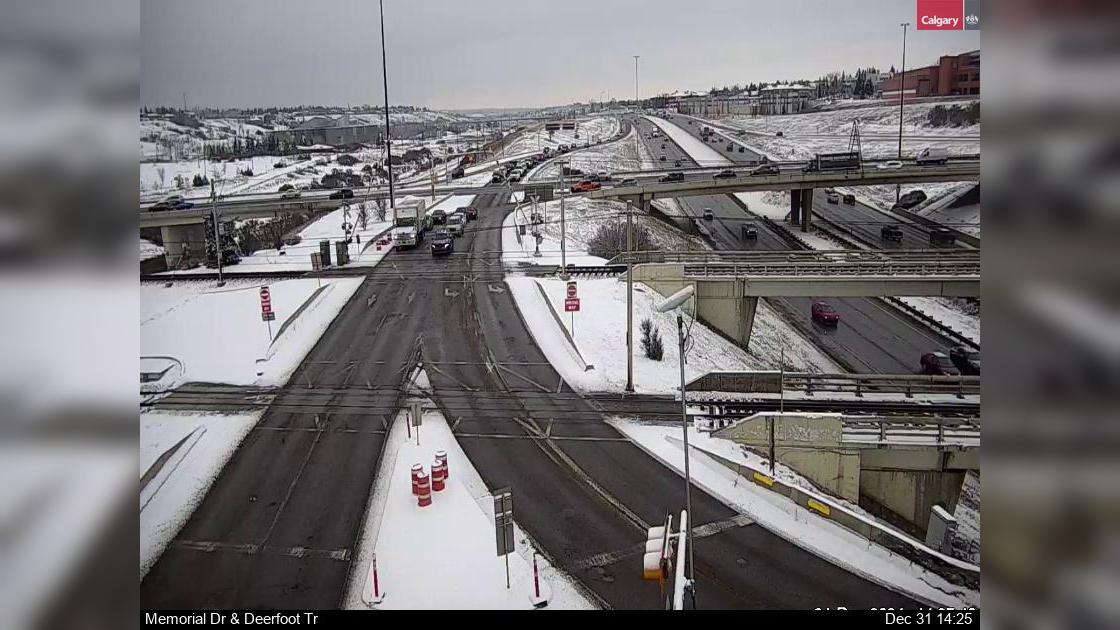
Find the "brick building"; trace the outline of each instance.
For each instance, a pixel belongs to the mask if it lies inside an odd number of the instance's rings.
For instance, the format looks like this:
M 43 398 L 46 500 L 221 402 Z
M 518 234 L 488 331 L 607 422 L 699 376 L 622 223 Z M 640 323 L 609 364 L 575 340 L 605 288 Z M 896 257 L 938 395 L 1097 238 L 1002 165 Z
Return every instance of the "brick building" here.
M 883 98 L 897 100 L 901 83 L 903 92 L 907 98 L 920 97 L 980 95 L 980 51 L 976 50 L 956 55 L 942 56 L 936 65 L 906 70 L 904 75 L 897 73 L 885 79 L 880 86 Z

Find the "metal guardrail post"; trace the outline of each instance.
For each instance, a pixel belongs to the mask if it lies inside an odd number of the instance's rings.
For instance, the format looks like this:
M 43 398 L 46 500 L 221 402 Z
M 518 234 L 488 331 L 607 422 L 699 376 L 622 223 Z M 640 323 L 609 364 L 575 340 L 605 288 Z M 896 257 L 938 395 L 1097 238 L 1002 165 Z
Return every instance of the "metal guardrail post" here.
M 964 379 L 958 379 L 958 386 L 957 399 L 964 399 Z
M 939 422 L 937 426 L 938 427 L 937 432 L 937 444 L 940 446 L 944 444 L 944 423 Z
M 911 381 L 907 381 L 906 388 L 905 396 L 908 398 L 912 398 L 912 392 L 911 390 L 912 386 L 910 382 Z
M 862 381 L 861 379 L 857 379 L 856 382 L 856 388 L 855 395 L 858 397 L 862 397 L 862 393 L 861 389 Z

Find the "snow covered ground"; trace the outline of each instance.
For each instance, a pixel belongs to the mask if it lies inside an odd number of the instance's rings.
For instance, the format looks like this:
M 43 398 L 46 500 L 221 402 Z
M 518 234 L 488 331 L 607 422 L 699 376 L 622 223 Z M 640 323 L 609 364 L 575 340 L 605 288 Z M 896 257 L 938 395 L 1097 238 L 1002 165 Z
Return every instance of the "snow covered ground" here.
M 503 225 L 503 260 L 509 263 L 522 262 L 547 265 L 560 264 L 560 201 L 556 199 L 536 205 L 543 221 L 538 228 L 543 237 L 540 247 L 542 257 L 534 257 L 535 243 L 531 218 L 533 204 L 523 204 L 507 216 Z M 564 200 L 565 211 L 567 263 L 581 265 L 599 265 L 607 261 L 588 254 L 588 243 L 603 225 L 625 221 L 626 204 L 617 201 L 591 200 L 581 197 L 569 197 Z M 642 214 L 635 217 L 637 224 L 648 230 L 656 246 L 664 250 L 708 249 L 701 239 L 685 235 L 656 219 Z M 516 225 L 528 225 L 527 233 L 518 241 Z
M 259 281 L 231 281 L 219 289 L 214 281 L 194 282 L 175 281 L 171 287 L 145 282 L 140 287 L 141 318 L 140 327 L 140 356 L 171 356 L 180 361 L 183 367 L 180 382 L 200 381 L 247 385 L 282 385 L 362 282 L 363 278 L 335 278 L 321 281 L 313 279 L 286 280 L 269 282 L 272 308 L 277 318 L 271 323 L 275 341 L 270 341 L 268 329 L 260 314 Z
M 509 554 L 510 588 L 506 589 L 506 559 L 495 555 L 493 498 L 439 412 L 427 401 L 418 443 L 406 433 L 407 414 L 399 415 L 391 428 L 372 496 L 344 605 L 348 609 L 378 608 L 383 609 L 531 609 L 535 597 L 532 560 L 537 551 L 523 531 L 515 525 L 515 553 Z M 592 609 L 596 607 L 571 578 L 551 566 L 544 557 L 537 556 L 542 596 L 548 597 L 548 609 Z M 444 491 L 432 491 L 432 505 L 420 508 L 411 490 L 410 466 L 419 462 L 429 474 L 437 450 L 447 452 L 449 475 Z M 384 594 L 383 602 L 373 605 L 372 558 L 376 555 L 378 593 Z
M 561 144 L 581 144 L 601 141 L 617 133 L 619 129 L 619 118 L 612 116 L 601 116 L 579 121 L 575 130 L 562 130 L 554 131 L 551 135 L 544 128 L 543 124 L 534 126 L 528 129 L 512 142 L 505 150 L 511 153 L 518 153 L 537 152 L 547 147 L 554 149 Z
M 164 255 L 166 250 L 162 247 L 144 239 L 140 239 L 140 260 L 146 260 Z
M 968 308 L 961 300 L 951 298 L 929 297 L 903 297 L 898 299 L 903 302 L 929 316 L 978 345 L 980 344 L 980 315 L 967 312 Z
M 733 509 L 752 518 L 756 524 L 829 561 L 856 574 L 894 589 L 943 606 L 960 607 L 979 606 L 981 594 L 954 585 L 937 575 L 915 566 L 906 558 L 896 555 L 835 523 L 818 517 L 779 494 L 761 488 L 704 454 L 703 450 L 734 458 L 749 470 L 757 463 L 740 456 L 725 440 L 691 429 L 689 434 L 690 450 L 690 471 L 694 483 Z M 661 462 L 683 474 L 683 446 L 679 428 L 624 419 L 612 419 L 611 424 Z
M 241 441 L 258 421 L 263 411 L 232 415 L 197 413 L 157 412 L 143 409 L 140 414 L 140 470 L 142 475 L 150 477 L 140 491 L 139 531 L 140 535 L 140 576 L 144 576 L 189 518 Z M 153 467 L 167 453 L 166 459 Z
M 378 237 L 390 229 L 392 225 L 391 221 L 376 221 L 376 204 L 371 201 L 341 207 L 322 216 L 299 232 L 302 241 L 295 245 L 286 245 L 279 249 L 261 249 L 241 258 L 240 263 L 224 267 L 223 272 L 229 276 L 267 272 L 310 272 L 312 267 L 310 254 L 320 252 L 320 240 L 331 240 L 331 259 L 337 267 L 335 243 L 344 238 L 343 222 L 357 225 L 358 204 L 365 203 L 370 217 L 365 229 L 358 227 L 352 231 L 359 238 L 351 241 L 347 247 L 351 261 L 343 267 L 373 267 L 391 250 L 391 243 L 379 247 L 376 242 Z M 214 269 L 202 266 L 189 269 L 171 270 L 161 274 L 170 277 L 188 277 L 192 275 L 215 273 Z
M 573 339 L 583 361 L 576 356 L 549 307 L 557 314 L 563 326 L 571 333 L 572 317 L 564 309 L 566 283 L 558 279 L 536 279 L 524 277 L 507 277 L 507 283 L 535 340 L 554 367 L 572 386 L 582 391 L 622 391 L 626 383 L 626 283 L 617 279 L 577 279 L 582 311 L 575 314 Z M 698 322 L 692 326 L 693 347 L 687 356 L 686 379 L 712 371 L 773 369 L 777 366 L 780 352 L 784 348 L 787 369 L 814 372 L 840 371 L 836 365 L 806 340 L 785 326 L 774 312 L 760 302 L 756 316 L 749 354 Z M 634 308 L 635 342 L 634 377 L 636 391 L 648 393 L 673 393 L 679 389 L 679 365 L 675 313 L 657 313 L 655 306 L 664 298 L 641 283 L 635 283 Z M 645 358 L 640 345 L 639 324 L 648 317 L 662 335 L 664 354 L 661 362 Z M 544 289 L 549 301 L 545 303 L 538 286 Z M 593 365 L 595 369 L 585 370 L 584 363 Z
M 806 160 L 817 153 L 848 151 L 852 121 L 859 119 L 862 153 L 867 158 L 895 158 L 898 150 L 898 107 L 891 105 L 854 108 L 845 108 L 791 115 L 755 117 L 735 116 L 713 122 L 742 130 L 742 135 L 733 132 L 726 134 L 756 149 L 773 160 Z M 932 127 L 927 124 L 928 112 L 937 104 L 923 103 L 910 105 L 905 108 L 903 132 L 903 156 L 913 156 L 926 147 L 944 148 L 950 155 L 980 154 L 980 124 L 962 127 Z M 902 194 L 917 189 L 923 190 L 931 200 L 956 193 L 975 184 L 970 182 L 919 183 L 903 187 Z M 895 202 L 895 188 L 891 186 L 869 186 L 851 189 L 862 199 L 882 208 L 889 208 Z M 972 101 L 962 100 L 954 104 L 966 106 Z M 955 103 L 943 103 L 948 107 Z

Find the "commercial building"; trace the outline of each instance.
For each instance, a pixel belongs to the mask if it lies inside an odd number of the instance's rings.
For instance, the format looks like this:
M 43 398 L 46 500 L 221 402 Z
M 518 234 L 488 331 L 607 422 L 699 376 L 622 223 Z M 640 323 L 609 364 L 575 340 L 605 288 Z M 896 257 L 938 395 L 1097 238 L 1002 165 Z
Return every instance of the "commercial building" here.
M 903 73 L 898 72 L 883 81 L 880 88 L 884 99 L 898 99 L 900 92 L 908 98 L 980 95 L 980 51 L 976 50 L 956 55 L 942 56 L 936 65 L 907 70 Z

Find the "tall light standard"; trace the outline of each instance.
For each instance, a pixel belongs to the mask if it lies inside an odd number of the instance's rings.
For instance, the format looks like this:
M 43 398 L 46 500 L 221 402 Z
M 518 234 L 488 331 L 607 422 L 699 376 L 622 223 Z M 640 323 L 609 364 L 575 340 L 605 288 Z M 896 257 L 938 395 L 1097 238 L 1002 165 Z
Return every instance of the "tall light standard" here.
M 395 221 L 395 201 L 391 155 L 389 102 L 387 88 L 387 73 L 385 43 L 384 28 L 383 5 L 383 0 L 379 1 L 381 40 L 381 46 L 383 69 L 383 80 L 384 102 L 386 157 L 386 162 L 387 166 L 390 206 Z
M 680 371 L 680 387 L 684 449 L 685 493 L 686 511 L 688 515 L 687 539 L 688 557 L 688 577 L 689 589 L 695 603 L 695 591 L 693 537 L 691 524 L 694 520 L 691 508 L 691 495 L 690 491 L 691 483 L 689 461 L 688 430 L 688 423 L 687 406 L 685 392 L 685 360 L 686 346 L 689 333 L 684 326 L 684 320 L 682 312 L 678 312 L 677 319 Z M 694 285 L 688 285 L 657 305 L 656 310 L 663 313 L 682 307 L 694 294 Z
M 903 28 L 902 65 L 899 86 L 900 113 L 899 120 L 898 158 L 901 160 L 902 156 L 903 115 L 905 87 L 905 71 L 906 41 L 907 29 L 910 24 L 908 21 L 900 24 Z M 900 184 L 896 184 L 896 204 L 900 199 Z
M 639 111 L 638 110 L 639 103 L 638 96 L 638 61 L 641 55 L 634 55 L 633 57 L 635 61 L 635 112 Z

